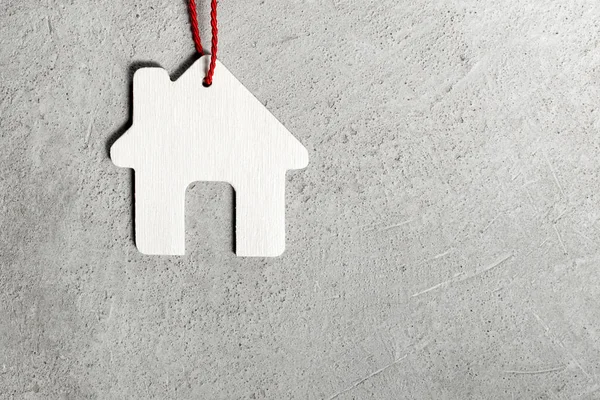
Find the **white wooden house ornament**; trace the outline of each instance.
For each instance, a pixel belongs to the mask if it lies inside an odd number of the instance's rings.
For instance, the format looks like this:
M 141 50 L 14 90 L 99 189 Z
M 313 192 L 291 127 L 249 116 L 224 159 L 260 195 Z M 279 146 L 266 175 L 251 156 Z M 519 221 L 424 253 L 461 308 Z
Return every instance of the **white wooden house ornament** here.
M 140 252 L 147 254 L 185 255 L 185 225 L 184 212 L 186 187 L 194 181 L 223 181 L 232 184 L 236 194 L 236 255 L 241 256 L 279 256 L 285 249 L 285 175 L 287 170 L 305 168 L 308 163 L 308 151 L 218 60 L 212 85 L 206 89 L 202 84 L 210 58 L 206 55 L 198 60 L 176 81 L 172 81 L 166 71 L 160 68 L 142 68 L 135 72 L 133 80 L 133 126 L 110 148 L 111 158 L 115 165 L 135 169 L 135 227 L 136 245 Z

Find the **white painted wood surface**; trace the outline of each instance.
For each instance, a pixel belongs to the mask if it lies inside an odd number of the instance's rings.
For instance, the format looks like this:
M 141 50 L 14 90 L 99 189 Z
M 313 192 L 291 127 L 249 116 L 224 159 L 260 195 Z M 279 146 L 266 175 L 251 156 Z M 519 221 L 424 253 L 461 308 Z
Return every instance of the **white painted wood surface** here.
M 279 256 L 285 249 L 285 174 L 287 170 L 304 168 L 308 163 L 308 151 L 218 60 L 211 88 L 205 88 L 202 84 L 210 57 L 205 55 L 197 61 L 176 81 L 171 81 L 167 72 L 160 68 L 143 68 L 135 72 L 133 94 L 133 126 L 111 146 L 111 159 L 117 166 L 135 169 L 135 227 L 136 245 L 140 252 L 148 254 L 183 255 L 185 251 L 185 221 L 184 214 L 186 189 L 193 181 L 222 181 L 230 183 L 236 191 L 236 255 L 241 256 Z

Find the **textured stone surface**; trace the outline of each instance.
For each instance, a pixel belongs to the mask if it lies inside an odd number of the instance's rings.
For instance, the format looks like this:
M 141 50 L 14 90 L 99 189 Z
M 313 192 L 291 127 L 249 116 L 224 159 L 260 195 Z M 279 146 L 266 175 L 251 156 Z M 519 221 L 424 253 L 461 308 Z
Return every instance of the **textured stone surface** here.
M 242 259 L 232 253 L 232 189 L 224 184 L 198 183 L 188 190 L 186 214 L 188 254 L 184 257 L 156 257 L 139 255 L 132 240 L 131 173 L 111 165 L 106 148 L 128 126 L 131 74 L 138 66 L 156 62 L 176 75 L 194 57 L 185 1 L 2 0 L 0 15 L 0 399 L 156 398 L 204 399 L 365 399 L 600 398 L 600 194 L 600 4 L 596 1 L 339 1 L 220 1 L 220 60 L 310 149 L 310 168 L 287 175 L 287 252 L 279 259 Z M 208 42 L 208 1 L 201 1 L 202 33 Z

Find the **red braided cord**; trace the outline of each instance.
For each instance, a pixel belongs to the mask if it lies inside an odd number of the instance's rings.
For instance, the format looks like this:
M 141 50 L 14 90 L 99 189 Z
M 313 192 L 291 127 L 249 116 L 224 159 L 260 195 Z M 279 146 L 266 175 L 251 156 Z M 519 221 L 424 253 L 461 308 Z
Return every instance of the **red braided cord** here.
M 217 51 L 218 39 L 217 16 L 217 0 L 211 0 L 211 24 L 212 30 L 211 53 L 211 59 L 208 72 L 205 81 L 207 85 L 211 85 L 214 72 L 216 64 Z
M 203 52 L 199 30 L 199 25 L 197 17 L 197 8 L 195 0 L 189 0 L 189 12 L 193 38 L 197 52 L 202 56 Z
M 213 77 L 216 64 L 216 60 L 218 40 L 217 15 L 217 0 L 211 0 L 211 24 L 212 30 L 211 53 L 211 58 L 208 71 L 204 81 L 206 86 L 211 86 Z M 196 4 L 195 0 L 189 0 L 189 6 L 190 20 L 192 27 L 192 33 L 195 46 L 197 51 L 201 56 L 204 55 L 198 26 L 199 26 L 197 17 Z

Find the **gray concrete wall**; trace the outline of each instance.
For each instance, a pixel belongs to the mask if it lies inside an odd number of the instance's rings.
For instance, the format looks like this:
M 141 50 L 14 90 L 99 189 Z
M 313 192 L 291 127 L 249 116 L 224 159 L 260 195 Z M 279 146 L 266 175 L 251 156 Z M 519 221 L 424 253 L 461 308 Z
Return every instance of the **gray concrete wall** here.
M 152 61 L 176 74 L 194 54 L 184 0 L 117 1 L 1 0 L 0 19 L 0 399 L 26 399 L 595 399 L 600 398 L 600 222 L 600 4 L 596 1 L 432 1 L 424 0 L 220 1 L 220 60 L 310 149 L 310 168 L 287 175 L 287 252 L 277 259 L 241 259 L 232 254 L 232 189 L 224 184 L 198 183 L 188 190 L 186 213 L 188 255 L 180 258 L 139 255 L 132 239 L 131 172 L 112 166 L 106 148 L 129 123 L 131 72 Z M 203 36 L 208 43 L 208 1 L 199 1 Z

